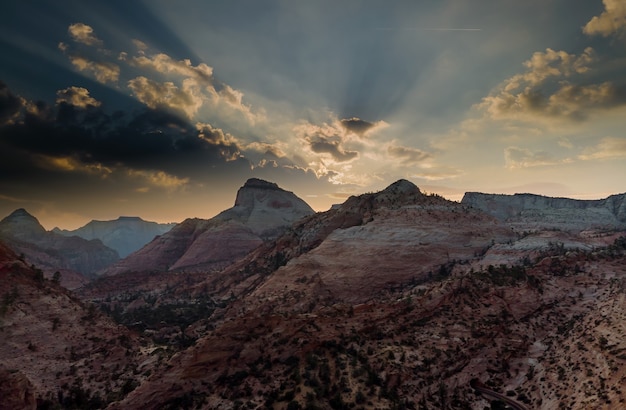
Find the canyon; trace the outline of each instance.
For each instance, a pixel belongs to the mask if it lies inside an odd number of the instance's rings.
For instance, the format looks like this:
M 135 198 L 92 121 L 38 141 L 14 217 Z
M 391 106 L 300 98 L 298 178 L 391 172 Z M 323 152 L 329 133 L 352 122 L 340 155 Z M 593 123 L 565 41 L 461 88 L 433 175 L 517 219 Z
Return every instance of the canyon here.
M 418 409 L 427 408 L 482 409 L 486 408 L 607 409 L 625 406 L 626 236 L 624 194 L 594 201 L 521 195 L 466 194 L 461 203 L 423 192 L 410 181 L 400 180 L 381 191 L 354 196 L 325 212 L 314 213 L 301 199 L 272 183 L 253 179 L 241 186 L 233 207 L 209 220 L 187 219 L 120 261 L 100 271 L 98 277 L 71 292 L 45 276 L 39 267 L 2 246 L 0 336 L 4 338 L 0 378 L 14 409 L 81 403 L 86 408 L 139 409 L 195 408 L 210 409 Z

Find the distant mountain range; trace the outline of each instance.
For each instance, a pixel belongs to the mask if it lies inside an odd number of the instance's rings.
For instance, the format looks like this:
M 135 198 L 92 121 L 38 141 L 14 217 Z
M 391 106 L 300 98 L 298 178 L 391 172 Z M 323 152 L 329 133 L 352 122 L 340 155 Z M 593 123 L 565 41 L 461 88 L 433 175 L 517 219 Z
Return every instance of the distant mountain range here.
M 18 209 L 0 221 L 0 239 L 18 254 L 22 254 L 24 259 L 29 263 L 41 269 L 50 277 L 58 270 L 62 275 L 62 284 L 69 288 L 75 288 L 87 282 L 87 277 L 92 276 L 98 271 L 120 259 L 116 251 L 106 246 L 98 239 L 88 240 L 75 236 L 67 237 L 44 229 L 36 218 L 23 209 Z
M 88 223 L 84 226 L 74 230 L 62 230 L 56 227 L 51 231 L 66 236 L 77 236 L 88 240 L 99 239 L 105 245 L 115 250 L 121 258 L 125 257 L 139 249 L 152 240 L 156 236 L 166 233 L 176 225 L 175 223 L 168 223 L 166 224 L 146 221 L 138 217 L 121 216 L 117 220 L 103 221 L 94 220 Z

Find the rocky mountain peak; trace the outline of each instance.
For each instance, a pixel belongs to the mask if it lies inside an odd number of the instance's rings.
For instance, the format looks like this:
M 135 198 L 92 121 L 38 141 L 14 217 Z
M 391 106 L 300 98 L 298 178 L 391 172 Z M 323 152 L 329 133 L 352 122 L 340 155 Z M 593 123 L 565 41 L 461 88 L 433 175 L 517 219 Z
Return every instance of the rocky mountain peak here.
M 168 232 L 156 238 L 145 246 L 102 273 L 104 275 L 111 275 L 131 271 L 186 270 L 218 270 L 241 258 L 266 241 L 277 238 L 295 221 L 315 213 L 309 205 L 293 193 L 282 189 L 276 184 L 252 177 L 238 190 L 234 206 L 222 212 L 210 220 L 205 220 L 196 218 L 183 221 Z
M 278 196 L 282 193 L 288 193 L 293 195 L 292 193 L 284 190 L 274 183 L 255 178 L 251 178 L 246 181 L 246 183 L 238 190 L 235 202 L 235 207 L 239 206 L 249 208 L 253 207 L 258 204 L 260 199 L 274 195 Z
M 145 221 L 141 218 L 136 216 L 122 216 L 118 217 L 117 221 L 136 222 L 140 222 Z
M 66 237 L 56 232 L 46 230 L 35 217 L 23 209 L 18 209 L 0 221 L 0 239 L 16 252 L 24 255 L 26 260 L 42 269 L 45 275 L 52 276 L 53 272 L 59 271 L 63 273 L 62 285 L 71 288 L 82 283 L 87 279 L 82 275 L 89 275 L 113 263 L 119 259 L 119 255 L 112 249 L 107 247 L 99 240 L 88 240 L 75 236 Z
M 34 235 L 40 235 L 46 232 L 44 228 L 35 217 L 22 208 L 16 210 L 0 221 L 0 234 L 9 234 L 20 239 L 26 239 L 31 237 Z
M 238 190 L 234 207 L 224 211 L 214 218 L 218 220 L 234 220 L 245 224 L 254 232 L 264 237 L 268 230 L 274 230 L 278 226 L 287 226 L 299 218 L 313 214 L 314 210 L 304 201 L 291 192 L 281 188 L 276 184 L 252 177 Z
M 352 196 L 337 208 L 341 212 L 347 212 L 356 213 L 366 218 L 373 209 L 381 207 L 388 208 L 396 208 L 407 205 L 413 205 L 424 202 L 427 196 L 423 194 L 417 186 L 408 180 L 400 179 L 381 191 L 374 193 L 363 194 L 358 196 Z
M 244 188 L 255 188 L 268 189 L 272 189 L 283 190 L 275 183 L 256 178 L 249 178 L 245 183 L 243 187 Z
M 400 179 L 390 185 L 381 192 L 383 193 L 404 194 L 411 193 L 421 193 L 420 189 L 416 185 L 409 181 L 404 179 Z

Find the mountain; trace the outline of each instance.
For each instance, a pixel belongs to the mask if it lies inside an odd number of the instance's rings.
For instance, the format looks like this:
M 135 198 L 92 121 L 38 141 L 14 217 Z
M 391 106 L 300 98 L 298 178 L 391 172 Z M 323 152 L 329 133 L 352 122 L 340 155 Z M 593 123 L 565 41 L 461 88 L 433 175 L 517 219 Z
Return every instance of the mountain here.
M 514 408 L 589 408 L 606 409 L 618 407 L 626 400 L 623 384 L 626 316 L 626 232 L 600 229 L 577 238 L 589 247 L 568 249 L 557 242 L 536 247 L 517 246 L 547 232 L 517 234 L 511 226 L 476 208 L 423 193 L 409 181 L 399 181 L 381 192 L 352 197 L 336 208 L 301 219 L 276 240 L 267 242 L 218 274 L 210 274 L 185 288 L 181 282 L 169 297 L 196 299 L 203 295 L 221 303 L 209 316 L 187 327 L 184 333 L 197 339 L 120 402 L 111 404 L 111 409 L 169 407 L 183 403 L 190 408 L 407 408 L 504 408 L 506 402 Z M 507 263 L 489 264 L 489 260 L 501 260 L 505 246 L 510 246 Z
M 162 224 L 154 222 L 145 221 L 138 217 L 131 217 L 121 216 L 117 220 L 105 221 L 98 221 L 94 220 L 75 230 L 62 230 L 54 227 L 53 232 L 66 236 L 77 236 L 87 240 L 98 239 L 105 245 L 117 252 L 121 258 L 125 257 L 139 249 L 152 240 L 156 236 L 161 235 L 169 231 L 175 225 L 174 223 Z
M 229 265 L 266 241 L 276 237 L 298 219 L 314 213 L 310 206 L 291 192 L 283 190 L 277 184 L 257 179 L 249 179 L 238 191 L 234 206 L 207 220 L 195 218 L 188 219 L 177 225 L 168 232 L 156 238 L 145 246 L 104 271 L 103 275 L 110 275 L 133 271 L 202 271 L 219 270 Z
M 93 303 L 134 332 L 125 341 L 142 343 L 140 351 L 128 353 L 123 388 L 107 395 L 106 404 L 74 407 L 120 409 L 224 408 L 313 409 L 414 409 L 423 408 L 478 409 L 490 408 L 601 409 L 621 408 L 626 401 L 624 385 L 626 314 L 626 229 L 602 223 L 552 227 L 562 208 L 545 208 L 531 224 L 511 217 L 500 219 L 476 207 L 425 194 L 410 181 L 400 180 L 379 192 L 354 196 L 328 211 L 302 217 L 283 230 L 260 236 L 262 243 L 222 269 L 133 271 L 99 278 L 79 290 L 84 303 Z M 187 220 L 168 232 L 170 251 L 185 253 L 206 232 L 219 225 L 228 232 L 241 221 L 255 221 L 249 205 L 221 216 L 224 220 Z M 30 402 L 41 383 L 27 353 L 0 372 L 0 387 L 10 390 L 10 397 Z M 12 276 L 0 283 L 0 295 L 15 319 L 24 308 L 27 315 L 17 335 L 38 335 L 44 327 L 30 322 L 52 308 L 27 299 L 40 293 L 24 288 L 15 293 L 28 297 L 13 305 Z M 89 384 L 109 376 L 111 368 L 94 365 L 86 357 L 75 363 L 85 366 L 62 382 L 101 393 L 99 385 Z M 252 198 L 253 207 L 264 205 L 275 185 L 251 180 L 250 185 L 262 184 Z M 99 360 L 101 336 L 97 332 L 83 352 Z M 44 302 L 56 303 L 55 285 L 43 280 Z M 31 269 L 14 257 L 7 259 L 7 267 Z M 234 208 L 241 206 L 248 194 L 243 186 Z M 91 329 L 74 329 L 89 338 Z M 231 241 L 233 247 L 242 242 L 243 235 Z M 8 346 L 19 344 L 14 333 Z M 256 224 L 256 233 L 269 229 Z M 169 263 L 165 252 L 159 263 Z M 64 388 L 64 399 L 73 390 Z
M 408 283 L 419 283 L 448 270 L 458 262 L 470 259 L 497 243 L 504 243 L 514 240 L 517 236 L 512 230 L 484 213 L 437 196 L 424 195 L 412 182 L 401 180 L 380 192 L 351 197 L 338 207 L 312 216 L 295 223 L 289 231 L 275 241 L 257 249 L 244 259 L 228 268 L 219 275 L 208 276 L 207 282 L 216 277 L 220 281 L 230 280 L 239 281 L 252 273 L 265 282 L 254 290 L 256 300 L 272 300 L 276 294 L 289 294 L 310 295 L 301 299 L 298 305 L 321 303 L 307 297 L 322 298 L 329 294 L 334 302 L 361 303 Z M 226 286 L 208 282 L 207 289 L 223 288 L 232 290 L 232 285 Z
M 461 203 L 484 211 L 514 226 L 518 229 L 561 229 L 571 231 L 580 231 L 595 228 L 622 229 L 626 227 L 626 194 L 611 195 L 607 198 L 598 200 L 580 200 L 565 198 L 556 198 L 530 194 L 519 194 L 509 195 L 469 192 L 464 195 Z
M 69 291 L 53 281 L 45 279 L 41 271 L 26 264 L 12 250 L 0 243 L 0 368 L 0 409 L 67 408 L 102 408 L 109 402 L 121 399 L 145 378 L 143 372 L 154 369 L 158 354 L 151 357 L 140 346 L 140 340 L 127 329 L 118 325 L 104 315 L 93 305 L 83 303 Z M 22 213 L 20 217 L 30 219 Z
M 0 235 L 13 237 L 14 239 L 29 242 L 37 241 L 38 240 L 47 234 L 47 232 L 35 217 L 29 214 L 25 209 L 21 208 L 16 210 L 6 217 L 0 222 Z
M 48 277 L 52 277 L 53 273 L 57 271 L 61 273 L 62 283 L 69 288 L 75 288 L 85 283 L 87 279 L 82 275 L 89 276 L 117 261 L 119 257 L 115 251 L 107 247 L 99 240 L 87 240 L 74 236 L 68 237 L 47 231 L 43 228 L 36 218 L 23 209 L 18 209 L 0 221 L 0 239 L 17 252 L 24 255 L 25 260 L 43 270 Z

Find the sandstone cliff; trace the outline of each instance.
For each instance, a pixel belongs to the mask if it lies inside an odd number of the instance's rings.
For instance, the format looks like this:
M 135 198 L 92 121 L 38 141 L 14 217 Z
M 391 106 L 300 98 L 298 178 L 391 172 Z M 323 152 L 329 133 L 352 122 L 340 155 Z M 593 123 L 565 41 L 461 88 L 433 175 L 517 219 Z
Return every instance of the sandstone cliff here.
M 278 236 L 295 221 L 314 212 L 305 202 L 292 193 L 279 188 L 276 184 L 257 179 L 249 179 L 238 191 L 234 206 L 209 220 L 195 218 L 186 220 L 177 225 L 168 232 L 156 238 L 141 249 L 102 272 L 103 276 L 132 271 L 197 271 L 204 270 L 208 271 L 222 269 L 242 257 L 261 244 Z
M 521 229 L 561 229 L 575 231 L 597 228 L 620 229 L 626 227 L 626 194 L 613 195 L 607 198 L 598 200 L 578 200 L 566 198 L 556 198 L 530 194 L 521 194 L 509 195 L 469 192 L 464 195 L 461 203 L 484 211 Z
M 361 303 L 410 282 L 422 282 L 439 274 L 445 264 L 470 259 L 496 243 L 511 241 L 517 237 L 513 231 L 485 213 L 436 196 L 425 195 L 411 182 L 402 179 L 380 192 L 351 197 L 345 203 L 326 212 L 313 215 L 293 225 L 291 229 L 275 241 L 257 249 L 240 262 L 230 267 L 217 277 L 209 276 L 206 283 L 197 287 L 211 291 L 222 289 L 237 292 L 238 286 L 233 286 L 235 282 L 256 287 L 246 308 L 257 309 L 260 302 L 270 309 L 278 308 L 274 298 L 289 296 L 290 307 L 299 306 L 304 310 L 330 296 L 333 302 Z

